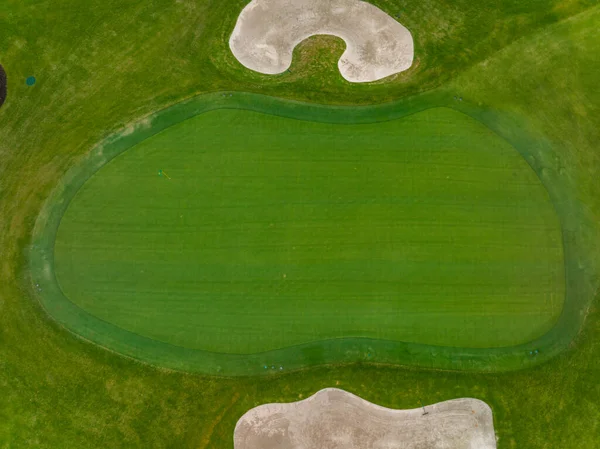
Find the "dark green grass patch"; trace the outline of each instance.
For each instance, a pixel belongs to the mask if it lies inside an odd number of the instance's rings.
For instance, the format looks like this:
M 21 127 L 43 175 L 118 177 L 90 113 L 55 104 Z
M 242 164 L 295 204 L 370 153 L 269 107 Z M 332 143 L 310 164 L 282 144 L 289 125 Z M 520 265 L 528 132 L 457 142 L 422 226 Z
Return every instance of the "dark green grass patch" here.
M 0 107 L 3 105 L 6 99 L 7 93 L 7 76 L 5 71 L 2 65 L 0 63 Z
M 360 337 L 456 347 L 500 347 L 526 343 L 549 331 L 561 312 L 564 295 L 561 229 L 548 195 L 533 170 L 515 149 L 479 123 L 459 112 L 438 108 L 381 124 L 339 125 L 292 120 L 241 110 L 219 110 L 202 114 L 170 128 L 110 161 L 81 188 L 62 219 L 55 245 L 56 276 L 65 295 L 88 313 L 136 334 L 183 347 L 217 352 L 248 354 L 333 338 Z

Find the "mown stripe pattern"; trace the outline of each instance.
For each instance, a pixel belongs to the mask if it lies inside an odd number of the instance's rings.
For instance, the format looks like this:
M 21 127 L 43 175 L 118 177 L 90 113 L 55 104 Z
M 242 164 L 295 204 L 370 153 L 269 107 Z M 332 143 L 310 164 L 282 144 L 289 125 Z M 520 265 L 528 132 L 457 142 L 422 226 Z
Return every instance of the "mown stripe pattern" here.
M 561 313 L 564 291 L 562 244 L 558 221 L 547 194 L 534 172 L 512 147 L 474 120 L 450 109 L 436 108 L 391 122 L 360 125 L 337 125 L 293 120 L 241 110 L 217 110 L 189 119 L 136 146 L 109 163 L 84 185 L 64 215 L 55 244 L 56 274 L 66 297 L 93 315 L 135 333 L 183 347 L 230 353 L 255 353 L 319 340 L 343 337 L 363 337 L 455 347 L 502 347 L 530 341 L 548 331 Z

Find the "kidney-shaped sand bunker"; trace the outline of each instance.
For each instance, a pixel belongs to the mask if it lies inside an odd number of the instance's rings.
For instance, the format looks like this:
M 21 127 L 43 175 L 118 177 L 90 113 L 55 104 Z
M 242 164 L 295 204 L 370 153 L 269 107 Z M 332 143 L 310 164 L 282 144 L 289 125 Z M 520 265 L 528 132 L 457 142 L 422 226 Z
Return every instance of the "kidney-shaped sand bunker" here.
M 327 388 L 304 400 L 287 404 L 281 403 L 265 404 L 251 409 L 238 420 L 234 433 L 234 449 L 374 449 L 391 448 L 414 449 L 428 448 L 433 449 L 451 448 L 456 449 L 496 449 L 496 441 L 493 424 L 492 409 L 485 403 L 476 399 L 464 398 L 447 401 L 412 410 L 395 410 L 379 406 L 340 389 Z

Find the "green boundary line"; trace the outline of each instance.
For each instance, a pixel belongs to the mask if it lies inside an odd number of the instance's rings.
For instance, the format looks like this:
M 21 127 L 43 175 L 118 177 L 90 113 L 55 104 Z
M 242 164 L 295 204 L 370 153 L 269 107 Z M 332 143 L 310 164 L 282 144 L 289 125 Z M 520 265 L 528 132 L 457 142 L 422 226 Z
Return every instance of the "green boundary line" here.
M 218 92 L 194 97 L 157 112 L 136 124 L 133 132 L 122 131 L 107 138 L 99 144 L 79 163 L 70 169 L 60 181 L 46 202 L 37 220 L 29 253 L 32 286 L 43 307 L 54 320 L 77 335 L 108 349 L 153 365 L 178 370 L 226 376 L 253 375 L 293 370 L 316 365 L 360 362 L 403 365 L 435 369 L 483 371 L 504 371 L 526 368 L 549 360 L 567 347 L 581 328 L 594 288 L 593 270 L 580 262 L 586 253 L 582 206 L 569 191 L 568 180 L 563 179 L 561 168 L 555 166 L 554 151 L 550 143 L 533 132 L 522 118 L 485 109 L 457 100 L 453 93 L 441 90 L 393 103 L 363 107 L 328 106 L 308 104 L 242 92 Z M 256 354 L 242 355 L 211 352 L 180 347 L 138 335 L 101 320 L 82 310 L 63 295 L 57 282 L 54 271 L 54 242 L 61 219 L 71 200 L 83 184 L 106 163 L 129 148 L 177 123 L 207 111 L 223 108 L 245 109 L 294 119 L 344 124 L 369 123 L 397 119 L 432 107 L 448 107 L 467 114 L 487 126 L 514 146 L 536 173 L 546 188 L 558 214 L 562 228 L 565 262 L 566 297 L 560 318 L 550 331 L 534 341 L 516 346 L 489 349 L 445 347 L 365 338 L 344 338 L 314 342 Z

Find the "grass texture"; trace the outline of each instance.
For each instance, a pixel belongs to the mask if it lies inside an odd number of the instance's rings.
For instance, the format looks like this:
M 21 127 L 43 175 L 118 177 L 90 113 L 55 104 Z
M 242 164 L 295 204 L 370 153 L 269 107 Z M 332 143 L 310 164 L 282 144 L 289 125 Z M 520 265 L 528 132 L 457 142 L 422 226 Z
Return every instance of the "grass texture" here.
M 421 116 L 426 117 L 433 111 L 444 111 L 462 119 L 487 136 L 486 146 L 491 139 L 503 143 L 505 149 L 512 147 L 498 137 L 504 133 L 513 145 L 512 154 L 539 183 L 542 179 L 549 199 L 556 205 L 561 226 L 579 225 L 578 203 L 562 188 L 563 184 L 555 170 L 547 170 L 535 161 L 552 150 L 523 130 L 507 116 L 490 113 L 458 100 L 446 92 L 442 91 L 403 101 L 370 107 L 330 107 L 305 104 L 250 94 L 221 93 L 196 97 L 156 113 L 108 138 L 63 177 L 39 216 L 31 250 L 31 266 L 36 292 L 48 312 L 59 322 L 85 338 L 116 351 L 155 365 L 189 371 L 227 375 L 272 374 L 273 369 L 294 370 L 317 364 L 364 361 L 452 369 L 490 371 L 518 369 L 542 363 L 565 349 L 579 329 L 589 296 L 583 289 L 585 278 L 571 258 L 582 252 L 577 242 L 563 239 L 564 253 L 568 260 L 564 276 L 570 281 L 565 293 L 565 305 L 556 324 L 547 332 L 531 341 L 511 346 L 485 347 L 436 346 L 431 344 L 362 337 L 329 338 L 250 354 L 209 351 L 151 338 L 117 325 L 84 310 L 66 297 L 56 281 L 54 269 L 56 235 L 65 211 L 80 189 L 85 189 L 88 178 L 108 163 L 109 167 L 120 159 L 116 156 L 133 147 L 152 141 L 205 112 L 221 108 L 266 111 L 297 120 L 289 121 L 290 126 L 298 126 L 298 119 L 309 117 L 316 121 L 313 126 L 334 126 L 343 129 L 380 127 L 382 119 L 392 125 Z M 170 183 L 174 178 L 154 167 L 152 176 Z M 479 118 L 480 124 L 468 117 L 467 113 Z M 495 127 L 497 135 L 481 124 Z M 446 108 L 431 109 L 440 104 L 447 104 Z M 72 232 L 63 233 L 69 241 Z M 114 271 L 109 277 L 116 280 Z M 459 107 L 465 114 L 457 113 Z
M 55 272 L 65 295 L 88 313 L 131 332 L 174 345 L 216 352 L 248 354 L 333 338 L 362 337 L 456 347 L 501 347 L 529 342 L 547 332 L 561 313 L 564 294 L 564 272 L 560 224 L 545 189 L 533 170 L 514 148 L 470 117 L 450 109 L 437 108 L 383 123 L 346 125 L 306 122 L 240 110 L 219 110 L 205 113 L 160 132 L 109 162 L 80 189 L 62 219 L 55 245 Z
M 600 13 L 596 1 L 500 1 L 484 5 L 468 1 L 406 1 L 400 14 L 415 36 L 419 58 L 415 69 L 389 82 L 357 87 L 344 82 L 334 69 L 340 41 L 316 37 L 298 48 L 291 74 L 271 78 L 244 71 L 227 52 L 226 40 L 243 1 L 97 1 L 63 0 L 56 2 L 6 0 L 0 6 L 0 60 L 10 79 L 8 97 L 0 112 L 0 448 L 155 447 L 231 448 L 234 423 L 249 408 L 264 402 L 297 400 L 327 386 L 341 387 L 383 406 L 405 408 L 465 396 L 483 399 L 493 407 L 499 448 L 595 448 L 600 440 L 600 386 L 600 316 L 598 312 L 600 189 L 596 174 L 600 171 L 599 133 Z M 527 370 L 499 373 L 436 371 L 376 365 L 368 363 L 320 367 L 279 375 L 233 379 L 180 373 L 154 368 L 129 360 L 74 337 L 51 320 L 38 304 L 28 262 L 36 223 L 43 205 L 69 168 L 82 161 L 96 143 L 131 122 L 198 93 L 225 90 L 247 91 L 323 103 L 365 104 L 409 98 L 414 92 L 444 85 L 451 96 L 463 95 L 465 109 L 498 133 L 522 153 L 548 189 L 562 221 L 567 299 L 558 327 L 570 305 L 579 302 L 568 319 L 586 323 L 573 341 L 549 362 Z M 392 13 L 397 3 L 380 1 L 377 5 Z M 520 141 L 520 129 L 538 139 Z M 39 82 L 27 87 L 24 79 L 33 74 Z M 568 197 L 582 206 L 572 211 Z M 497 120 L 499 112 L 516 120 Z

